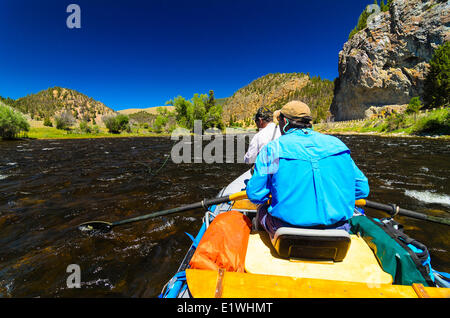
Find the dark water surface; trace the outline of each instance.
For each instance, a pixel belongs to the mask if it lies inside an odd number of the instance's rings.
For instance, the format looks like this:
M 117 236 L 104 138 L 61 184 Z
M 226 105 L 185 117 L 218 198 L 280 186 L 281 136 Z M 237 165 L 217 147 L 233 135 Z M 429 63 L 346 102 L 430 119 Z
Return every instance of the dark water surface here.
M 115 221 L 214 197 L 226 185 L 248 169 L 245 164 L 173 164 L 169 157 L 173 142 L 168 138 L 110 138 L 75 140 L 41 140 L 0 142 L 0 297 L 118 297 L 156 297 L 177 269 L 191 242 L 185 232 L 195 235 L 200 228 L 203 211 L 192 211 L 119 227 L 107 234 L 90 236 L 75 229 L 78 224 L 92 220 Z M 441 140 L 406 138 L 388 138 L 368 136 L 338 136 L 352 149 L 352 157 L 369 179 L 371 189 L 370 200 L 397 204 L 404 208 L 434 215 L 450 217 L 450 185 L 447 180 L 450 174 L 450 142 Z M 407 234 L 428 246 L 433 266 L 437 270 L 450 272 L 449 254 L 450 238 L 448 226 L 398 216 L 396 219 L 404 225 Z M 66 285 L 68 264 L 78 264 L 81 269 L 81 289 L 68 289 Z M 383 217 L 387 215 L 369 210 L 370 215 Z

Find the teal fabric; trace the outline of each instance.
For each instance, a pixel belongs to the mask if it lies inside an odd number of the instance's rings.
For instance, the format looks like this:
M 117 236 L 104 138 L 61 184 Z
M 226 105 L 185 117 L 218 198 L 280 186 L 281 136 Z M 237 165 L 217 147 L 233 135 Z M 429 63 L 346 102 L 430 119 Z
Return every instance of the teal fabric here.
M 414 283 L 419 283 L 429 287 L 434 287 L 430 279 L 426 279 L 417 267 L 408 251 L 399 244 L 378 225 L 367 216 L 356 216 L 350 219 L 351 229 L 351 233 L 360 235 L 368 245 L 372 249 L 384 271 L 390 274 L 393 278 L 393 283 L 400 285 L 411 285 Z

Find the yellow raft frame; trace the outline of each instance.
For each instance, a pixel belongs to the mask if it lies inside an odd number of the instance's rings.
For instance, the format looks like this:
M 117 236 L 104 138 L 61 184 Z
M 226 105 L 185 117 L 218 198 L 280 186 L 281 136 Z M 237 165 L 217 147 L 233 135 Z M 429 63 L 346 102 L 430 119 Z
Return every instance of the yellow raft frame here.
M 276 254 L 265 231 L 250 234 L 245 264 L 246 273 L 190 269 L 186 269 L 186 278 L 191 295 L 196 298 L 450 298 L 450 288 L 425 287 L 419 283 L 411 286 L 392 285 L 392 277 L 381 268 L 373 252 L 362 238 L 352 234 L 350 248 L 344 261 L 335 263 L 322 261 L 282 259 Z M 247 200 L 236 200 L 231 210 L 254 211 L 258 208 Z

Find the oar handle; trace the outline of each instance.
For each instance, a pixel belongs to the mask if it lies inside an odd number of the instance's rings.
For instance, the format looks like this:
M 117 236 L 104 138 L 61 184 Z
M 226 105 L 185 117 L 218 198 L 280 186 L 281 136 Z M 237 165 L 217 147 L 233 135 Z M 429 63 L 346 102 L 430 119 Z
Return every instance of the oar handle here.
M 247 191 L 242 191 L 240 192 L 239 192 L 229 195 L 229 201 L 243 200 L 244 199 L 248 198 L 246 192 Z
M 155 217 L 181 212 L 195 209 L 202 208 L 206 209 L 211 206 L 231 201 L 241 200 L 247 198 L 246 191 L 242 191 L 237 193 L 217 198 L 210 199 L 206 199 L 199 202 L 171 209 L 165 210 L 160 211 L 137 217 L 119 221 L 113 222 L 111 226 L 115 226 L 144 220 Z
M 398 214 L 418 219 L 430 221 L 443 224 L 450 225 L 450 219 L 432 216 L 426 214 L 420 213 L 405 209 L 399 207 L 395 205 L 389 205 L 371 201 L 365 199 L 361 199 L 354 202 L 356 206 L 362 206 L 371 208 L 387 212 L 392 216 L 394 216 Z

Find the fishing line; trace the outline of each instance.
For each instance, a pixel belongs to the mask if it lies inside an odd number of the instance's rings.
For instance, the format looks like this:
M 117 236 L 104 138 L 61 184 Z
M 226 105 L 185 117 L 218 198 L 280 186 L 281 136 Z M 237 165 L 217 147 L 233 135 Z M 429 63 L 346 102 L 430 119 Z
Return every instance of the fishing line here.
M 149 167 L 148 166 L 150 175 L 154 177 L 155 176 L 164 168 L 168 161 L 171 157 L 170 153 L 165 155 L 166 157 L 166 159 L 160 167 L 153 173 L 151 167 Z M 175 145 L 176 141 L 173 141 L 171 149 Z
M 154 176 L 159 173 L 159 172 L 166 164 L 170 157 L 169 155 L 166 155 L 167 157 L 163 164 L 162 165 L 157 171 L 153 173 L 152 174 L 151 169 L 150 167 L 150 171 L 149 171 L 152 176 Z

